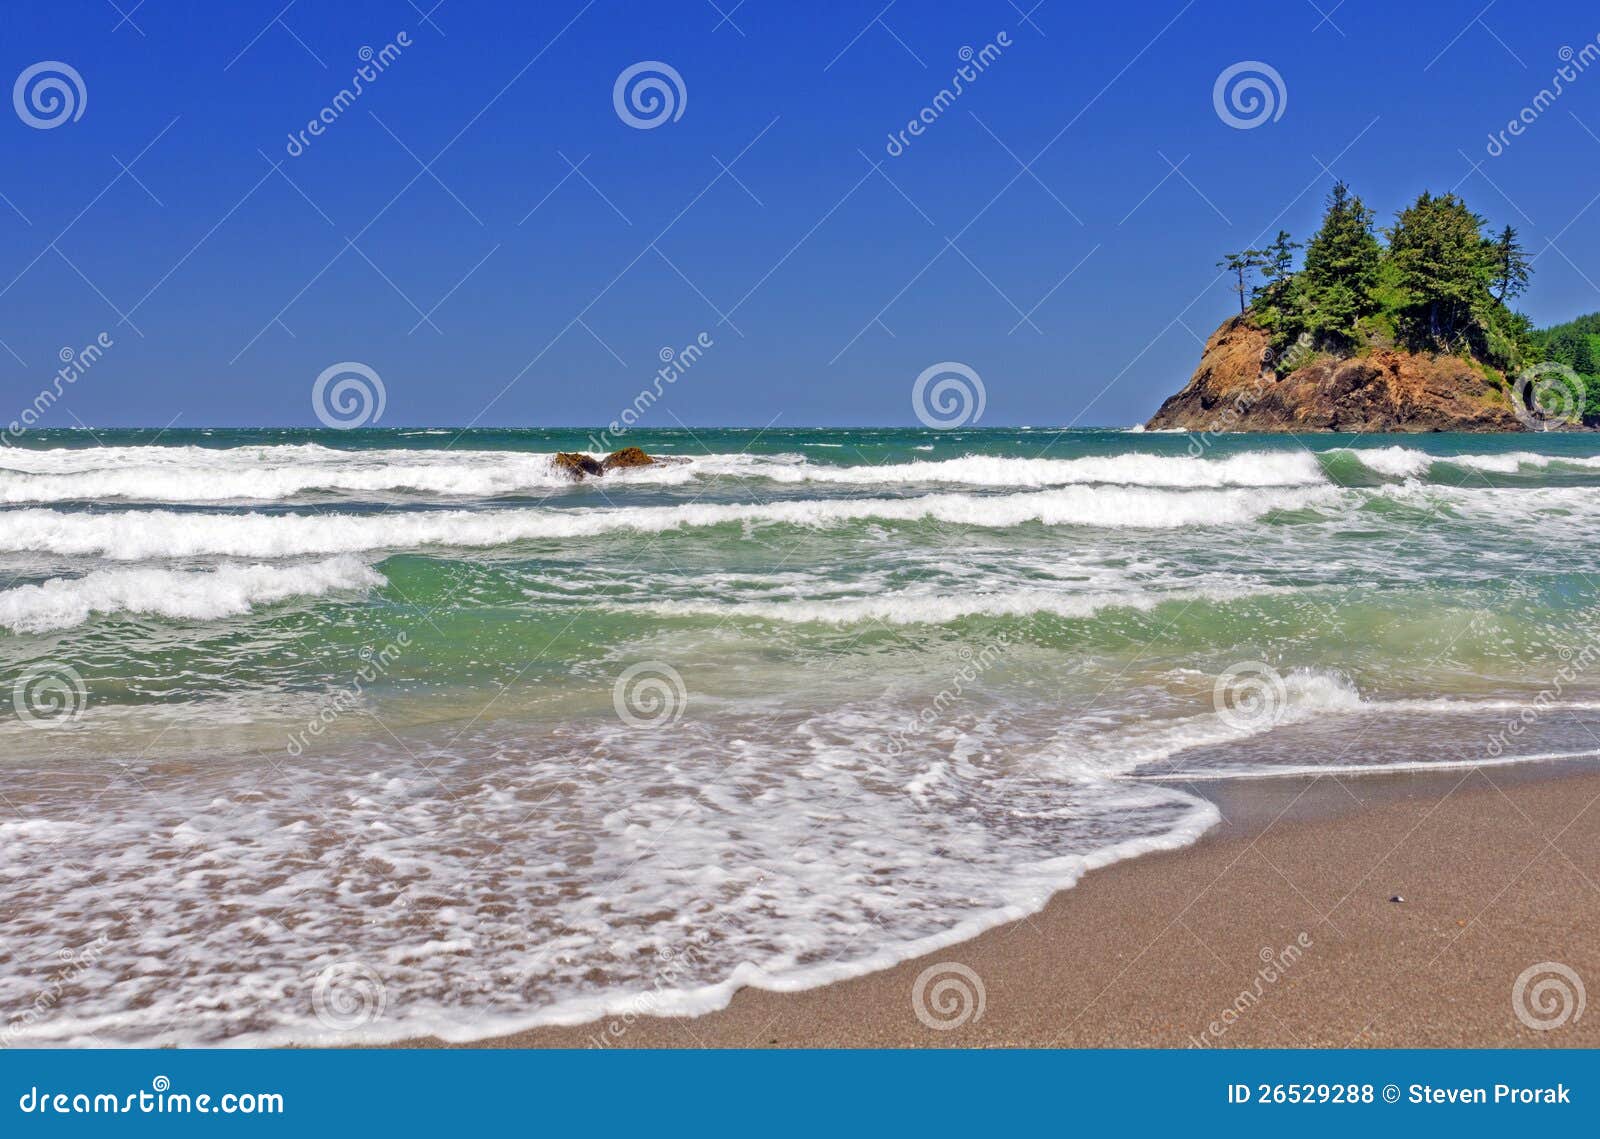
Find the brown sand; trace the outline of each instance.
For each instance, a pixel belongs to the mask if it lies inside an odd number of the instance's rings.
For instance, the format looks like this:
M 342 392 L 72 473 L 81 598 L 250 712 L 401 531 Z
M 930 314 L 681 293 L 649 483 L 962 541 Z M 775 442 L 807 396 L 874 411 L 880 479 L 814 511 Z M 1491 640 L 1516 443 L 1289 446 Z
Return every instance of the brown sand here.
M 611 1018 L 576 1028 L 544 1028 L 484 1043 L 492 1047 L 607 1047 L 1126 1046 L 1556 1046 L 1600 1046 L 1600 1010 L 1544 1032 L 1525 1027 L 1513 1012 L 1512 991 L 1519 974 L 1537 963 L 1555 961 L 1600 984 L 1600 773 L 1533 773 L 1494 768 L 1437 775 L 1270 781 L 1190 787 L 1218 802 L 1228 820 L 1193 848 L 1131 860 L 1090 874 L 1076 887 L 1056 895 L 1040 914 L 883 972 L 795 994 L 743 989 L 727 1009 L 697 1018 Z M 975 970 L 985 989 L 984 1013 L 951 1030 L 926 1027 L 913 1012 L 913 987 L 925 968 L 950 961 Z M 1265 950 L 1278 953 L 1299 943 L 1299 957 L 1257 988 Z

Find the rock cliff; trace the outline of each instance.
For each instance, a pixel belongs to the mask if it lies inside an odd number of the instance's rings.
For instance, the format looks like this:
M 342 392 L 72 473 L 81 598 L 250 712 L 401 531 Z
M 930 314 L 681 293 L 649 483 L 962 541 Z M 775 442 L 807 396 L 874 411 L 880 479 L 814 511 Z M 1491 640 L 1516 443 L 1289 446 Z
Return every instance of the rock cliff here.
M 1267 333 L 1240 316 L 1227 320 L 1208 340 L 1198 368 L 1185 388 L 1165 401 L 1146 427 L 1211 432 L 1428 432 L 1435 431 L 1500 432 L 1525 430 L 1505 390 L 1491 381 L 1477 364 L 1458 357 L 1422 355 L 1384 348 L 1347 360 L 1316 354 L 1283 375 L 1274 370 Z

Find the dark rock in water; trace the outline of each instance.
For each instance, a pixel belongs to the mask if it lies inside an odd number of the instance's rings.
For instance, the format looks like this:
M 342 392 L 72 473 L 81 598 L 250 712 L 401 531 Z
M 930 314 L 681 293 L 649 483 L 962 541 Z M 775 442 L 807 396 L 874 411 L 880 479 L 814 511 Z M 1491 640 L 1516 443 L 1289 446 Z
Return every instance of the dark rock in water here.
M 557 469 L 566 473 L 576 480 L 587 476 L 601 476 L 605 469 L 600 462 L 585 454 L 561 452 L 555 455 L 552 461 Z
M 630 446 L 612 452 L 599 464 L 604 471 L 622 468 L 629 468 L 656 464 L 657 460 L 636 446 Z

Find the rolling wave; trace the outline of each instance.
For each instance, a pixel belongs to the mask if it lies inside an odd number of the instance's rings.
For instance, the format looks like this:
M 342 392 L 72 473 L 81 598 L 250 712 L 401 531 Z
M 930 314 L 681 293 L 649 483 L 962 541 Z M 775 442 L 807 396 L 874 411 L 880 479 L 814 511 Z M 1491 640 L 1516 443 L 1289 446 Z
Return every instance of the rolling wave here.
M 1078 593 L 1032 588 L 965 594 L 903 591 L 876 597 L 725 602 L 707 601 L 664 601 L 617 608 L 663 616 L 698 616 L 719 619 L 743 618 L 795 623 L 846 625 L 872 621 L 893 625 L 940 624 L 975 616 L 1020 617 L 1048 614 L 1070 619 L 1090 617 L 1108 609 L 1151 610 L 1162 604 L 1207 601 L 1223 602 L 1274 590 L 1270 587 L 1175 589 L 1160 591 L 1112 591 Z
M 1252 521 L 1274 510 L 1300 509 L 1332 501 L 1333 489 L 1172 491 L 1137 488 L 1067 488 L 1059 490 L 996 496 L 945 494 L 903 499 L 810 499 L 764 503 L 707 504 L 601 509 L 506 509 L 490 511 L 449 510 L 369 515 L 326 513 L 285 515 L 130 511 L 92 514 L 38 509 L 11 511 L 0 534 L 0 551 L 99 556 L 115 560 L 213 556 L 274 558 L 430 547 L 491 548 L 525 540 L 582 538 L 620 532 L 654 533 L 731 524 L 771 524 L 819 528 L 851 521 L 928 522 L 1002 529 L 1030 523 L 1112 528 L 1155 529 L 1231 525 Z
M 74 578 L 59 578 L 0 591 L 0 627 L 19 633 L 38 633 L 74 627 L 88 621 L 93 615 L 136 614 L 183 620 L 211 620 L 248 613 L 255 607 L 301 597 L 314 597 L 337 593 L 363 593 L 386 582 L 380 574 L 354 557 L 343 557 L 295 565 L 223 565 L 207 570 L 183 571 L 149 567 L 102 569 Z
M 310 495 L 341 497 L 382 495 L 428 499 L 479 499 L 559 492 L 574 486 L 569 476 L 552 464 L 552 453 L 478 450 L 342 450 L 313 443 L 219 449 L 193 446 L 132 446 L 8 452 L 0 464 L 0 504 L 21 505 L 95 501 L 180 504 L 275 502 Z M 732 479 L 845 487 L 960 486 L 1018 490 L 1088 485 L 1177 489 L 1262 488 L 1360 484 L 1371 479 L 1425 480 L 1436 467 L 1505 475 L 1548 470 L 1573 473 L 1600 470 L 1600 457 L 1545 455 L 1527 451 L 1492 454 L 1439 455 L 1411 447 L 1398 445 L 1310 450 L 1258 450 L 1223 456 L 1163 455 L 1144 451 L 1050 459 L 971 454 L 951 458 L 847 465 L 809 460 L 804 454 L 715 453 L 611 473 L 606 485 L 675 486 Z

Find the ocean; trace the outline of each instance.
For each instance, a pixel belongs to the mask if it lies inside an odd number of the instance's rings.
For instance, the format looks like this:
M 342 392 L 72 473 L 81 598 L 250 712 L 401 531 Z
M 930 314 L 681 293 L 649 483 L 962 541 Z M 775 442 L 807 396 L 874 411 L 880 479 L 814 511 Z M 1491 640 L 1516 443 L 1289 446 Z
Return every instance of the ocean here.
M 1335 777 L 1580 760 L 1600 753 L 1599 435 L 1214 437 L 1130 431 L 1002 428 L 636 432 L 617 442 L 682 460 L 573 483 L 550 466 L 552 452 L 591 447 L 583 431 L 118 431 L 34 433 L 0 453 L 0 996 L 3 1044 L 336 1044 L 437 1036 L 462 1041 L 544 1024 L 716 1009 L 741 985 L 799 989 L 881 968 L 1033 912 L 1096 865 L 1191 843 L 1219 820 L 1205 788 L 1316 773 Z

